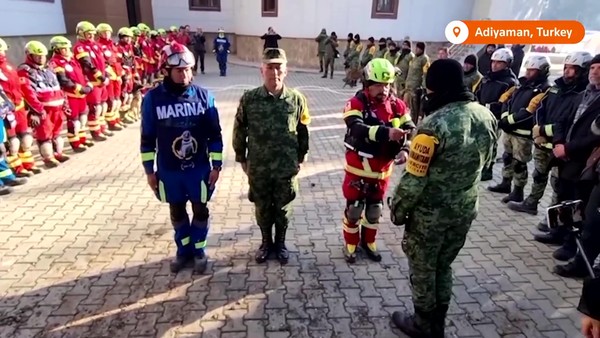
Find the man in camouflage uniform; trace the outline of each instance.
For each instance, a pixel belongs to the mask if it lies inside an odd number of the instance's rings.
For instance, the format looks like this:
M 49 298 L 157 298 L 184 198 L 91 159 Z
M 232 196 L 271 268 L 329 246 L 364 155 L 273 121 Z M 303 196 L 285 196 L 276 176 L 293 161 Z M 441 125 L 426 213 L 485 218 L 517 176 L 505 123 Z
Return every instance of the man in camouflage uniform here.
M 519 79 L 520 85 L 514 92 L 508 102 L 504 105 L 498 126 L 503 130 L 502 142 L 504 147 L 502 175 L 502 182 L 496 185 L 488 187 L 488 191 L 509 194 L 502 199 L 503 204 L 512 201 L 521 203 L 524 199 L 524 190 L 528 177 L 527 163 L 532 160 L 532 151 L 533 141 L 531 137 L 534 123 L 533 116 L 550 85 L 548 81 L 550 62 L 545 55 L 533 55 L 525 63 L 526 75 Z M 514 184 L 511 190 L 511 182 Z
M 427 97 L 423 106 L 425 117 L 412 140 L 406 169 L 397 185 L 390 205 L 392 222 L 397 225 L 406 225 L 402 247 L 408 259 L 415 314 L 410 316 L 400 312 L 393 312 L 392 322 L 410 337 L 443 338 L 445 321 L 452 293 L 452 263 L 464 245 L 468 231 L 477 214 L 480 176 L 485 165 L 493 160 L 492 149 L 496 139 L 496 120 L 489 110 L 475 102 L 475 97 L 463 84 L 463 71 L 459 62 L 451 59 L 433 61 L 426 78 Z
M 321 72 L 325 71 L 324 70 L 324 66 L 326 49 L 326 42 L 329 37 L 326 32 L 326 28 L 323 28 L 320 33 L 315 39 L 315 40 L 318 44 L 318 51 L 317 55 L 319 59 L 320 71 Z
M 255 256 L 255 260 L 259 263 L 265 262 L 271 253 L 275 253 L 281 264 L 286 264 L 289 257 L 285 243 L 286 233 L 290 220 L 292 208 L 292 202 L 296 197 L 298 190 L 297 175 L 308 151 L 309 145 L 309 136 L 307 126 L 311 122 L 306 98 L 299 91 L 285 86 L 283 82 L 287 74 L 287 59 L 283 49 L 269 48 L 264 51 L 261 71 L 264 85 L 244 93 L 240 100 L 235 118 L 233 134 L 233 147 L 236 154 L 235 158 L 241 165 L 248 178 L 249 186 L 249 200 L 255 204 L 255 216 L 262 233 L 262 243 Z M 275 225 L 275 239 L 273 240 L 272 226 Z
M 404 98 L 405 90 L 405 86 L 409 68 L 410 63 L 414 58 L 415 56 L 411 48 L 411 43 L 408 39 L 403 41 L 401 46 L 400 53 L 398 58 L 393 64 L 400 69 L 401 73 L 397 78 L 396 86 L 398 94 L 400 97 Z M 408 104 L 410 102 L 404 101 Z
M 419 41 L 416 45 L 415 54 L 414 58 L 410 61 L 405 84 L 404 101 L 409 105 L 413 121 L 418 121 L 420 114 L 420 107 L 419 100 L 422 93 L 422 88 L 424 83 L 424 79 L 430 64 L 430 59 L 425 53 L 425 43 Z
M 532 131 L 535 144 L 533 155 L 534 163 L 533 182 L 529 196 L 522 202 L 509 202 L 508 207 L 515 211 L 528 213 L 532 215 L 537 215 L 537 207 L 544 193 L 550 172 L 550 166 L 552 158 L 552 138 L 554 134 L 554 124 L 565 118 L 565 114 L 573 110 L 577 95 L 586 89 L 588 82 L 588 70 L 592 55 L 587 52 L 575 52 L 568 55 L 564 63 L 564 73 L 562 77 L 555 80 L 555 84 L 550 88 L 535 113 L 535 124 Z M 554 174 L 551 180 L 553 191 L 556 184 L 556 175 Z M 553 204 L 557 203 L 555 190 L 553 196 Z
M 369 37 L 368 40 L 365 53 L 362 54 L 360 65 L 361 63 L 361 67 L 365 67 L 375 56 L 377 52 L 378 47 L 376 46 L 375 41 L 373 37 Z
M 473 54 L 469 54 L 465 59 L 463 64 L 464 76 L 464 83 L 467 88 L 474 92 L 477 87 L 484 76 L 477 70 L 477 56 Z
M 338 51 L 337 49 L 339 45 L 336 32 L 332 32 L 325 42 L 325 58 L 324 73 L 322 78 L 327 78 L 328 71 L 330 74 L 330 78 L 333 78 L 333 75 L 335 63 L 335 59 L 338 55 Z

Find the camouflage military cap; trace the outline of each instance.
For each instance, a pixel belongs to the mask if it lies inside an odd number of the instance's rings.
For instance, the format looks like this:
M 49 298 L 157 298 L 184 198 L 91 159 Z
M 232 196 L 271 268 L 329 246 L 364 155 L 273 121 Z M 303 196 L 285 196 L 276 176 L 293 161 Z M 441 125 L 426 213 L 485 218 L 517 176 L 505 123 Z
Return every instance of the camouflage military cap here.
M 287 59 L 286 54 L 284 50 L 280 48 L 267 48 L 263 53 L 263 63 L 267 64 L 274 63 L 286 63 Z

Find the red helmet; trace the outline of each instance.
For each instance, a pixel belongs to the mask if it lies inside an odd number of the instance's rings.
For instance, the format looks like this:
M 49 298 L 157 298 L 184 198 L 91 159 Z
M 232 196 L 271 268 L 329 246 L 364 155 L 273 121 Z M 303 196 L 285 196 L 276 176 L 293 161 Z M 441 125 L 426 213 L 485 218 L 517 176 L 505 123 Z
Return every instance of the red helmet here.
M 193 67 L 195 63 L 195 59 L 193 54 L 189 50 L 187 47 L 181 44 L 174 42 L 163 47 L 162 51 L 162 55 L 161 59 L 163 60 L 162 67 L 167 68 L 184 68 Z

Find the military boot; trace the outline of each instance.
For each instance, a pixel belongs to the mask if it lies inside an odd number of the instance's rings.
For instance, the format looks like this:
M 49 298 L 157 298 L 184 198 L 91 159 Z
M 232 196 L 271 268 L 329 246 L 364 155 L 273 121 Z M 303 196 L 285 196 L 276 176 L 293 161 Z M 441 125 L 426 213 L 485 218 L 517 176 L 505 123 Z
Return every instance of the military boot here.
M 439 334 L 434 327 L 435 326 L 436 311 L 425 312 L 415 309 L 415 315 L 410 315 L 397 311 L 392 314 L 392 323 L 405 334 L 412 338 L 442 338 L 445 336 Z
M 170 263 L 170 271 L 173 273 L 177 273 L 186 267 L 191 260 L 193 258 L 190 256 L 176 256 Z
M 512 179 L 508 178 L 503 178 L 501 183 L 498 184 L 493 186 L 489 186 L 488 185 L 487 190 L 492 192 L 499 193 L 509 194 L 511 191 L 511 185 Z
M 265 262 L 268 258 L 273 249 L 272 226 L 267 227 L 260 227 L 262 238 L 262 242 L 259 248 L 255 253 L 255 261 L 260 264 Z
M 382 256 L 377 251 L 375 243 L 368 243 L 364 240 L 365 236 L 364 234 L 366 230 L 366 228 L 362 226 L 361 227 L 361 239 L 360 243 L 361 249 L 369 259 L 376 262 L 380 262 L 382 260 Z
M 435 314 L 433 322 L 432 331 L 432 336 L 441 338 L 445 337 L 445 328 L 446 324 L 445 324 L 447 313 L 449 309 L 449 305 L 438 305 L 435 311 Z
M 553 270 L 554 273 L 562 277 L 569 278 L 585 278 L 589 276 L 589 273 L 583 262 L 582 263 L 583 259 L 578 259 L 579 257 L 570 262 L 565 265 L 556 265 Z
M 6 180 L 2 182 L 7 186 L 11 187 L 23 185 L 27 183 L 27 178 L 23 177 L 15 177 L 17 178 L 10 180 Z
M 568 261 L 572 259 L 576 255 L 578 250 L 574 235 L 568 234 L 565 239 L 565 241 L 562 246 L 553 252 L 553 256 L 556 260 L 563 261 Z
M 508 205 L 508 208 L 514 211 L 526 213 L 532 215 L 537 215 L 538 211 L 538 203 L 528 198 L 521 202 L 509 201 L 507 205 Z
M 288 263 L 289 257 L 289 253 L 285 243 L 287 229 L 287 225 L 283 226 L 276 226 L 275 231 L 275 241 L 274 246 L 276 255 L 278 260 L 279 260 L 280 264 L 284 265 Z
M 546 232 L 546 233 L 550 231 L 550 230 L 547 223 L 547 218 L 544 217 L 538 224 L 537 226 L 537 230 L 542 232 Z
M 193 259 L 194 261 L 194 268 L 193 266 L 194 273 L 201 274 L 203 274 L 206 270 L 208 261 L 208 257 L 204 251 L 200 253 L 195 255 Z
M 506 196 L 502 199 L 502 203 L 515 202 L 522 202 L 524 199 L 524 187 L 522 187 L 514 186 L 512 191 Z
M 13 189 L 10 187 L 6 186 L 2 185 L 4 186 L 0 186 L 0 196 L 3 196 L 8 195 L 13 192 Z
M 539 234 L 534 236 L 534 240 L 541 243 L 551 245 L 562 245 L 565 241 L 566 233 L 564 232 L 566 231 L 561 228 L 557 229 L 550 229 L 549 233 Z

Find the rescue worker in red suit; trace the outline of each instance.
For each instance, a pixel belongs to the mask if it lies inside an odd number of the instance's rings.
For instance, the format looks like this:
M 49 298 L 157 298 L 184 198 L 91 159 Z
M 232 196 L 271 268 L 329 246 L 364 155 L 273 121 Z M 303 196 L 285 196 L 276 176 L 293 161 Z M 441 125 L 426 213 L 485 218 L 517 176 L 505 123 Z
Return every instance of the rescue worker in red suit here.
M 169 44 L 173 42 L 176 42 L 176 40 L 178 33 L 179 30 L 178 27 L 174 26 L 170 26 L 169 30 L 167 34 L 167 38 L 166 40 Z
M 162 54 L 162 48 L 167 44 L 163 44 L 158 32 L 153 30 L 150 33 L 149 43 L 154 53 L 153 59 L 156 65 L 160 65 L 162 61 L 161 62 Z M 153 74 L 154 81 L 158 81 L 163 79 L 160 73 L 157 68 Z
M 104 113 L 109 130 L 114 131 L 122 130 L 124 126 L 121 122 L 119 112 L 121 105 L 122 76 L 123 70 L 118 61 L 117 54 L 117 47 L 111 38 L 113 31 L 111 26 L 105 23 L 101 23 L 96 28 L 98 39 L 97 41 L 102 50 L 106 65 L 106 73 L 110 83 L 106 87 L 107 109 Z
M 122 94 L 121 98 L 122 102 L 122 106 L 120 112 L 121 120 L 125 123 L 129 124 L 134 122 L 134 118 L 130 114 L 131 105 L 133 98 L 133 94 L 135 71 L 135 57 L 132 42 L 134 35 L 130 28 L 126 27 L 121 27 L 118 32 L 117 55 L 117 60 L 122 67 L 123 71 L 122 80 Z
M 42 172 L 42 169 L 36 166 L 31 150 L 33 143 L 33 139 L 32 132 L 28 125 L 27 114 L 27 108 L 21 90 L 20 83 L 16 68 L 9 64 L 6 55 L 8 46 L 4 40 L 0 38 L 0 85 L 7 96 L 15 106 L 14 116 L 15 120 L 10 126 L 6 125 L 7 135 L 7 160 L 10 167 L 15 173 L 17 177 L 28 177 Z
M 87 79 L 94 87 L 91 93 L 86 96 L 87 103 L 89 108 L 88 121 L 88 127 L 94 141 L 105 141 L 108 135 L 112 137 L 113 133 L 107 129 L 103 114 L 106 105 L 103 99 L 104 93 L 109 82 L 105 74 L 105 61 L 100 47 L 94 39 L 96 32 L 95 26 L 86 20 L 78 23 L 76 27 L 77 41 L 73 48 L 73 53 L 75 58 L 80 64 Z
M 416 127 L 404 102 L 391 92 L 395 79 L 396 69 L 387 59 L 377 58 L 370 61 L 364 69 L 364 88 L 347 102 L 343 115 L 347 128 L 344 143 L 346 150 L 345 176 L 342 188 L 344 197 L 347 201 L 343 219 L 344 253 L 347 262 L 354 263 L 359 244 L 366 257 L 374 261 L 381 261 L 381 256 L 377 250 L 375 242 L 379 222 L 382 215 L 384 195 L 388 186 L 394 163 L 400 164 L 406 161 L 409 149 L 409 135 Z
M 70 40 L 62 36 L 55 36 L 50 41 L 51 50 L 53 54 L 49 62 L 49 66 L 54 72 L 66 96 L 70 110 L 70 114 L 66 116 L 67 122 L 67 135 L 68 141 L 75 153 L 84 151 L 90 146 L 95 144 L 87 138 L 86 127 L 88 112 L 86 97 L 93 89 L 93 85 L 86 80 L 81 67 L 78 61 L 74 59 L 71 50 L 72 46 Z
M 24 95 L 25 101 L 29 108 L 28 120 L 30 125 L 33 129 L 42 159 L 47 168 L 53 168 L 70 158 L 63 153 L 64 147 L 64 141 L 61 135 L 62 127 L 64 120 L 64 114 L 71 113 L 58 80 L 52 70 L 46 67 L 46 58 L 48 51 L 44 44 L 38 41 L 30 41 L 25 46 L 26 61 L 17 68 L 22 91 Z
M 144 81 L 143 82 L 147 84 L 151 84 L 155 78 L 158 69 L 155 58 L 155 51 L 149 37 L 151 30 L 146 24 L 141 23 L 137 26 L 141 34 L 138 39 L 138 43 L 141 49 L 144 72 L 143 77 Z

